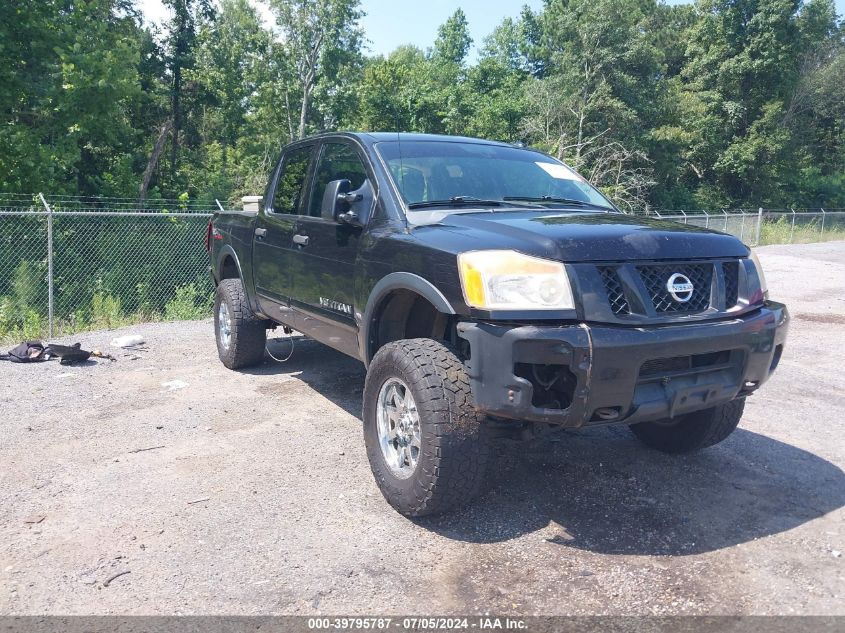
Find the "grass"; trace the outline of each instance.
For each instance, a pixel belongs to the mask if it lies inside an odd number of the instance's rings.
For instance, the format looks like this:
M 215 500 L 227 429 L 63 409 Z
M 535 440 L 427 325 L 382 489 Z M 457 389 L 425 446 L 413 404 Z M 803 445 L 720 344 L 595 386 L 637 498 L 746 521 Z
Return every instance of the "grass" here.
M 54 338 L 79 332 L 115 329 L 143 323 L 184 320 L 197 320 L 211 316 L 213 296 L 200 289 L 193 283 L 177 288 L 172 299 L 165 304 L 163 312 L 144 310 L 129 313 L 124 312 L 119 298 L 103 292 L 95 293 L 88 308 L 78 310 L 68 316 L 54 318 Z M 11 297 L 2 297 L 0 301 L 0 344 L 4 345 L 45 338 L 48 333 L 48 319 L 42 311 L 27 307 L 16 306 Z
M 798 216 L 793 226 L 793 217 L 784 215 L 773 221 L 764 220 L 760 233 L 760 245 L 767 245 L 797 243 L 803 244 L 808 243 L 845 240 L 845 226 L 841 220 L 835 222 L 828 219 L 822 232 L 821 219 L 816 217 L 810 220 L 804 220 Z

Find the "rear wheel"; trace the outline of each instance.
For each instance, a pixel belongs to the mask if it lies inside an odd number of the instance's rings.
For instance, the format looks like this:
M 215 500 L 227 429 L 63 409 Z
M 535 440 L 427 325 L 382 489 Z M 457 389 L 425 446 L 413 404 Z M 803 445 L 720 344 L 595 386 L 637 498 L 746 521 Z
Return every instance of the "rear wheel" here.
M 215 334 L 219 358 L 228 369 L 235 369 L 257 365 L 263 361 L 266 342 L 266 322 L 256 317 L 249 307 L 241 280 L 237 279 L 226 279 L 221 281 L 217 288 L 214 304 L 214 316 Z
M 378 351 L 369 367 L 365 383 L 363 409 L 365 443 L 370 464 L 377 483 L 386 500 L 400 513 L 410 516 L 420 516 L 439 513 L 466 504 L 478 494 L 483 484 L 489 452 L 483 418 L 475 409 L 468 379 L 462 362 L 450 348 L 432 339 L 412 339 L 389 343 Z
M 714 445 L 726 439 L 736 428 L 743 414 L 745 399 L 740 398 L 721 405 L 684 415 L 672 420 L 639 423 L 629 426 L 636 437 L 648 446 L 667 453 L 688 453 Z

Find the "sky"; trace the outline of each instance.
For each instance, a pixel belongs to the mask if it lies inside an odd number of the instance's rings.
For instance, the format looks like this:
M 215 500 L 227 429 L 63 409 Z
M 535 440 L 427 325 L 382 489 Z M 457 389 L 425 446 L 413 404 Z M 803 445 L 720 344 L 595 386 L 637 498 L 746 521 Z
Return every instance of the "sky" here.
M 536 10 L 542 6 L 542 0 L 362 0 L 361 5 L 366 14 L 362 21 L 370 52 L 374 54 L 387 54 L 402 44 L 413 44 L 423 49 L 430 47 L 436 38 L 438 27 L 460 6 L 465 12 L 475 47 L 470 56 L 474 60 L 479 46 L 504 18 L 518 16 L 524 3 Z M 139 5 L 147 20 L 153 22 L 160 22 L 167 17 L 167 12 L 163 7 L 160 0 L 138 0 Z M 835 0 L 838 14 L 845 15 L 845 0 Z M 670 4 L 682 4 L 685 0 L 668 0 Z M 253 0 L 253 4 L 261 8 L 261 0 Z M 263 14 L 270 20 L 269 13 L 264 6 Z

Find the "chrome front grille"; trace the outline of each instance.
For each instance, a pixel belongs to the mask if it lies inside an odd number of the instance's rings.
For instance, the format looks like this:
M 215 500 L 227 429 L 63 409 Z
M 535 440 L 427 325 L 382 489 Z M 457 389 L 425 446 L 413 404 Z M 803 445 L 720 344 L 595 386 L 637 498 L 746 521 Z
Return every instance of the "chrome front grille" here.
M 713 272 L 713 263 L 684 263 L 682 264 L 667 264 L 640 266 L 636 267 L 649 295 L 651 301 L 656 312 L 661 313 L 691 313 L 700 312 L 710 307 Z M 691 296 L 687 301 L 683 302 L 673 298 L 667 288 L 667 283 L 671 276 L 677 273 L 684 275 L 695 286 Z
M 725 311 L 738 303 L 739 269 L 739 260 L 719 262 L 662 262 L 635 264 L 601 265 L 597 267 L 611 312 L 616 316 L 623 316 L 641 314 L 645 308 L 645 314 L 666 315 L 683 315 L 700 313 L 712 308 Z M 667 286 L 670 278 L 677 273 L 688 279 L 694 288 L 689 295 L 676 293 L 681 298 L 674 297 Z M 714 282 L 720 274 L 724 294 L 724 303 L 714 290 Z M 622 283 L 623 272 L 627 281 L 626 285 Z

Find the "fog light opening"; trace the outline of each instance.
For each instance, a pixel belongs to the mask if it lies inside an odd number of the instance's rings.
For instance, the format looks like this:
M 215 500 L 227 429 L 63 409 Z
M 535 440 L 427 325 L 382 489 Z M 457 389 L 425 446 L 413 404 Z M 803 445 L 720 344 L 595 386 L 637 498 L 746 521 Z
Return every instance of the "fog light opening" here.
M 603 421 L 607 422 L 617 420 L 620 416 L 620 410 L 616 407 L 603 407 L 595 410 L 593 414 L 592 419 L 596 421 Z
M 514 374 L 529 381 L 532 386 L 532 394 L 531 403 L 533 407 L 557 410 L 563 410 L 568 408 L 572 402 L 577 379 L 567 365 L 546 365 L 527 363 L 516 363 L 514 367 Z

